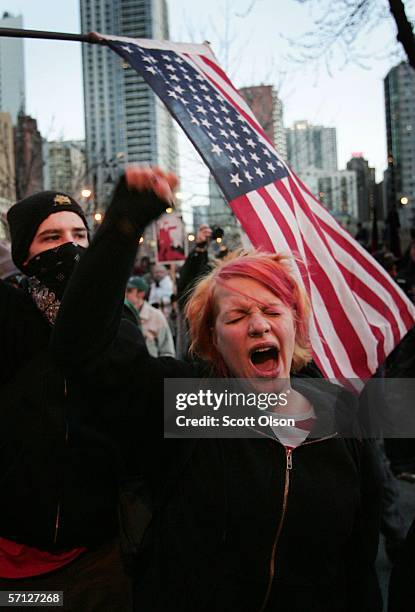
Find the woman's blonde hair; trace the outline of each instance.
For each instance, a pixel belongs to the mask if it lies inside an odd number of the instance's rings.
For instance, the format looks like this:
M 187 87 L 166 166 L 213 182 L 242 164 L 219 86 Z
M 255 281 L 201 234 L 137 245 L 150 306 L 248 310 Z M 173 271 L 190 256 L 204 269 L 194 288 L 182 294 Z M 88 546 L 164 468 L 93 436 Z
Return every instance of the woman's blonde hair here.
M 243 252 L 239 251 L 231 254 L 224 260 L 217 262 L 215 269 L 197 283 L 187 303 L 185 311 L 189 326 L 191 339 L 190 351 L 210 363 L 218 376 L 229 376 L 227 368 L 213 341 L 213 332 L 218 312 L 216 293 L 220 283 L 234 277 L 242 277 L 251 279 L 262 284 L 278 297 L 284 304 L 293 310 L 296 327 L 295 344 L 292 363 L 292 371 L 298 371 L 311 360 L 311 351 L 308 326 L 310 311 L 310 304 L 307 294 L 293 274 L 290 263 L 293 259 L 283 254 L 273 254 L 259 251 Z

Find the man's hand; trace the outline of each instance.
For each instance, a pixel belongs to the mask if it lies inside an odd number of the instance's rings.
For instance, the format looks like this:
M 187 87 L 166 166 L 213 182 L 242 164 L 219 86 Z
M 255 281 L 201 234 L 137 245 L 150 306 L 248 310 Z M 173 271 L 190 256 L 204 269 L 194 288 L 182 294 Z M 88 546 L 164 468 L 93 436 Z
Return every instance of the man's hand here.
M 165 201 L 166 204 L 173 205 L 174 201 L 174 191 L 178 184 L 178 178 L 172 173 L 166 173 L 157 167 L 153 167 L 129 166 L 125 171 L 126 182 L 129 190 L 146 191 L 151 191 L 161 200 Z

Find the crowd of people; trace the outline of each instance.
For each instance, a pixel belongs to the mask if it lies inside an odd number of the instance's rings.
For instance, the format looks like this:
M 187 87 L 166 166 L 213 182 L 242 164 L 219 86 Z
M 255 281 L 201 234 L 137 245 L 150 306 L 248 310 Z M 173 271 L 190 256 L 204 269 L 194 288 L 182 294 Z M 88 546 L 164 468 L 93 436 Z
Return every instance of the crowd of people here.
M 307 295 L 294 276 L 289 255 L 239 251 L 213 263 L 209 257 L 210 228 L 203 225 L 177 279 L 163 266 L 152 266 L 144 257 L 136 264 L 138 240 L 145 228 L 173 204 L 177 178 L 158 169 L 130 167 L 117 185 L 103 222 L 92 239 L 81 207 L 68 195 L 51 191 L 31 196 L 12 206 L 8 214 L 14 267 L 7 262 L 0 285 L 0 335 L 1 477 L 3 499 L 0 509 L 0 591 L 63 591 L 65 611 L 216 612 L 380 612 L 383 607 L 375 566 L 380 528 L 396 533 L 385 518 L 385 457 L 376 441 L 363 436 L 358 399 L 345 389 L 324 381 L 312 361 L 308 330 L 310 307 Z M 269 427 L 252 437 L 163 439 L 164 383 L 165 379 L 242 380 L 255 392 L 273 392 L 286 384 L 291 399 L 272 414 L 296 419 L 296 431 Z M 393 566 L 388 612 L 403 612 L 415 609 L 415 530 L 413 526 L 404 543 L 404 532 L 392 554 Z M 410 248 L 405 270 L 415 265 L 415 247 Z

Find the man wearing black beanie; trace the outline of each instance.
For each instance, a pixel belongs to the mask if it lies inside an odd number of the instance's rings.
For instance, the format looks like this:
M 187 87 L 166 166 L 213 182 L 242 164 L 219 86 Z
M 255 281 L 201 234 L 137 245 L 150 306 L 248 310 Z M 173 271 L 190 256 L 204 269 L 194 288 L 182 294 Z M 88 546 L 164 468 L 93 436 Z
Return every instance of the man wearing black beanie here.
M 0 509 L 0 590 L 64 590 L 64 609 L 85 611 L 99 609 L 124 612 L 129 609 L 129 584 L 122 568 L 116 541 L 116 523 L 117 477 L 114 471 L 113 458 L 102 443 L 84 434 L 84 424 L 77 412 L 86 414 L 94 402 L 78 389 L 79 383 L 66 380 L 49 356 L 48 343 L 65 288 L 75 266 L 89 242 L 89 231 L 83 210 L 73 198 L 61 192 L 45 191 L 28 197 L 16 203 L 8 212 L 13 262 L 26 276 L 19 290 L 0 280 L 0 430 L 2 502 Z

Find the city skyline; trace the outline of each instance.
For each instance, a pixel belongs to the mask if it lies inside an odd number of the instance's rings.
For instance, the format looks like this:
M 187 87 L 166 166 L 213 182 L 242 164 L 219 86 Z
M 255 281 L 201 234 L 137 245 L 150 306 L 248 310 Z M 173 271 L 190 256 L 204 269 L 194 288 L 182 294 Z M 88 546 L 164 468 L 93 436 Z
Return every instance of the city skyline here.
M 270 16 L 275 14 L 275 5 L 269 0 L 264 0 L 244 19 L 235 15 L 244 11 L 234 6 L 230 22 L 233 29 L 238 25 L 239 41 L 232 46 L 228 55 L 235 55 L 240 49 L 240 42 L 250 35 L 244 54 L 250 53 L 248 60 L 232 68 L 229 73 L 238 88 L 270 81 L 280 90 L 279 95 L 284 103 L 286 126 L 304 117 L 313 123 L 337 127 L 339 150 L 339 166 L 343 168 L 353 152 L 360 150 L 376 169 L 379 181 L 386 166 L 386 139 L 383 92 L 383 79 L 390 68 L 400 60 L 396 56 L 371 60 L 371 70 L 366 70 L 352 64 L 335 73 L 334 78 L 324 73 L 318 79 L 313 69 L 304 67 L 299 78 L 298 69 L 285 64 L 281 79 L 274 65 L 280 65 L 280 37 Z M 73 42 L 25 40 L 27 91 L 27 112 L 37 118 L 42 134 L 52 138 L 77 139 L 84 138 L 82 100 L 81 45 Z M 170 15 L 171 39 L 176 40 L 193 40 L 200 42 L 205 38 L 209 39 L 217 55 L 223 55 L 220 42 L 212 31 L 208 18 L 215 15 L 212 20 L 219 30 L 224 29 L 225 19 L 223 7 L 233 4 L 214 0 L 210 3 L 211 15 L 206 14 L 206 7 L 199 3 L 191 3 L 187 0 L 176 0 Z M 70 0 L 59 6 L 50 0 L 43 0 L 39 6 L 28 0 L 10 0 L 4 9 L 16 14 L 22 12 L 25 28 L 80 32 L 79 6 L 77 0 Z M 280 32 L 284 29 L 294 34 L 305 29 L 308 23 L 305 14 L 294 2 L 289 2 L 283 15 L 279 15 Z M 374 53 L 395 35 L 389 22 L 384 24 L 373 43 Z M 64 90 L 70 90 L 70 101 L 67 95 L 57 103 L 57 96 L 45 97 L 45 92 L 57 92 L 60 79 Z

